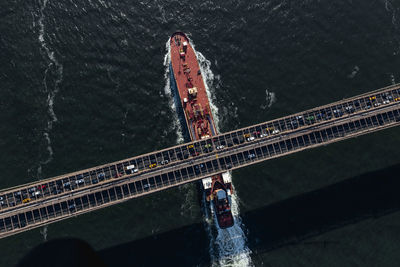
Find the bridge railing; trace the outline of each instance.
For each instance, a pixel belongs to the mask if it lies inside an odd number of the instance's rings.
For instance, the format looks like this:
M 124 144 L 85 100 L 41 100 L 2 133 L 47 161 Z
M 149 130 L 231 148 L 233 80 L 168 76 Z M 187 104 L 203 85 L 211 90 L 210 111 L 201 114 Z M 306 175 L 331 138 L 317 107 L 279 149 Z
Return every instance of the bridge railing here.
M 137 176 L 131 176 L 125 179 L 108 182 L 91 189 L 65 195 L 16 209 L 0 212 L 0 237 L 3 237 L 80 214 L 125 201 L 129 199 L 164 190 L 171 187 L 194 181 L 213 175 L 274 158 L 353 137 L 375 131 L 395 126 L 400 125 L 400 103 L 393 102 L 359 114 L 353 114 L 332 121 L 328 121 L 323 124 L 313 125 L 268 139 L 260 138 L 253 142 L 245 142 L 236 146 L 209 153 L 194 159 L 186 160 L 175 166 L 170 166 Z
M 147 173 L 153 173 L 156 169 L 165 165 L 169 166 L 209 154 L 216 150 L 221 150 L 235 146 L 239 146 L 245 142 L 254 142 L 259 139 L 269 139 L 277 136 L 324 123 L 328 121 L 333 121 L 348 116 L 365 112 L 367 110 L 373 110 L 383 106 L 397 103 L 400 98 L 400 84 L 379 89 L 374 91 L 295 114 L 229 132 L 203 140 L 188 143 L 130 158 L 59 176 L 35 182 L 6 189 L 0 191 L 0 211 L 4 211 L 35 202 L 39 202 L 55 196 L 62 196 L 78 190 L 89 190 L 101 184 L 107 184 L 111 181 L 125 180 L 127 177 L 143 175 Z M 132 170 L 127 170 L 127 166 L 135 166 Z

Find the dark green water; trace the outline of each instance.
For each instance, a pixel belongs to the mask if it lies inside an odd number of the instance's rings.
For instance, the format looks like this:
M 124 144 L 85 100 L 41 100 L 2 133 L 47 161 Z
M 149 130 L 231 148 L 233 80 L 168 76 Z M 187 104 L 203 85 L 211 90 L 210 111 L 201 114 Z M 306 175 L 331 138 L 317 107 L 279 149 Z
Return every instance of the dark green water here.
M 0 187 L 6 187 L 68 172 L 174 145 L 177 139 L 177 127 L 169 97 L 165 90 L 164 65 L 165 45 L 170 34 L 178 29 L 189 33 L 196 47 L 209 61 L 213 76 L 209 83 L 218 112 L 220 130 L 226 131 L 317 106 L 382 87 L 400 81 L 400 24 L 398 14 L 400 6 L 398 1 L 251 1 L 192 2 L 188 1 L 2 1 L 0 7 Z M 372 173 L 379 178 L 379 171 L 388 170 L 387 178 L 398 172 L 388 167 L 399 163 L 400 131 L 396 128 L 249 167 L 233 172 L 233 178 L 240 201 L 240 206 L 253 262 L 257 266 L 395 266 L 399 253 L 399 198 L 389 199 L 374 212 L 362 212 L 354 204 L 360 196 L 357 192 L 378 186 L 378 182 L 343 188 L 355 190 L 353 200 L 348 192 L 345 204 L 327 209 L 333 217 L 333 224 L 311 219 L 323 211 L 303 212 L 314 223 L 299 232 L 288 230 L 299 227 L 301 216 L 295 215 L 296 205 L 278 204 L 311 192 L 326 189 L 363 174 Z M 11 266 L 32 248 L 47 239 L 62 237 L 76 237 L 84 240 L 103 254 L 109 264 L 113 264 L 113 251 L 127 251 L 124 264 L 131 266 L 135 261 L 135 250 L 129 244 L 141 247 L 150 244 L 159 249 L 166 246 L 157 241 L 161 232 L 167 235 L 171 247 L 179 247 L 186 266 L 195 265 L 210 266 L 209 248 L 195 186 L 188 185 L 48 226 L 46 231 L 39 229 L 0 240 L 0 266 Z M 342 219 L 340 210 L 353 206 L 354 217 Z M 175 259 L 161 253 L 165 265 L 179 265 Z M 309 202 L 300 202 L 298 209 L 305 209 L 322 198 Z M 272 222 L 289 219 L 293 213 L 292 223 L 267 223 L 270 215 Z M 287 237 L 301 240 L 297 243 L 282 242 Z M 268 207 L 277 204 L 281 214 Z M 275 228 L 277 235 L 266 241 Z M 260 231 L 260 221 L 268 231 Z M 259 223 L 255 211 L 261 211 Z M 332 197 L 341 198 L 339 192 Z

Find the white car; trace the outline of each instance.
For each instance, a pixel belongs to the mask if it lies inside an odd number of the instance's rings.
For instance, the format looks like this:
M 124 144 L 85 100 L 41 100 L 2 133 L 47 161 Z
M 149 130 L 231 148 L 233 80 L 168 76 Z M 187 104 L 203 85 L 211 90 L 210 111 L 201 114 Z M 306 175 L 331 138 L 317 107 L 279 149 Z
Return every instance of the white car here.
M 384 99 L 383 104 L 386 104 L 390 103 L 390 100 L 385 100 Z
M 255 137 L 251 136 L 252 137 L 248 137 L 247 140 L 247 141 L 251 141 L 255 140 Z
M 225 146 L 224 145 L 220 145 L 215 148 L 218 150 L 223 149 Z
M 41 194 L 40 191 L 36 191 L 31 194 L 33 198 L 34 197 L 37 196 Z
M 280 132 L 278 129 L 274 129 L 276 130 L 273 130 L 272 134 L 276 134 Z
M 143 188 L 146 189 L 150 188 L 150 184 L 145 184 L 144 183 Z
M 269 135 L 267 134 L 262 134 L 261 133 L 260 138 L 267 137 Z
M 256 157 L 254 153 L 250 154 L 249 153 L 248 158 L 251 159 Z
M 78 179 L 80 180 L 76 180 L 75 183 L 79 185 L 79 184 L 83 184 L 84 183 L 84 179 Z
M 130 170 L 135 168 L 135 165 L 130 165 L 125 168 L 128 170 Z

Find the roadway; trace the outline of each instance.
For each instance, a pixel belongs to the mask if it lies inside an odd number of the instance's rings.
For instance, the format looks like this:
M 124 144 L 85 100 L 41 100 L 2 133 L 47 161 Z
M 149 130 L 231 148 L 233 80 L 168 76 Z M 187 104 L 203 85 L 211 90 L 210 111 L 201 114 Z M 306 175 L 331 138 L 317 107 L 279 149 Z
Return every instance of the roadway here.
M 185 144 L 125 160 L 33 183 L 0 191 L 2 206 L 0 213 L 0 238 L 63 219 L 118 203 L 133 198 L 201 179 L 209 176 L 306 149 L 338 141 L 385 128 L 396 126 L 400 123 L 400 86 L 396 85 L 328 105 L 275 120 L 237 130 L 208 139 Z M 135 169 L 129 170 L 125 167 L 135 165 Z M 36 196 L 33 192 L 40 192 Z M 23 201 L 29 197 L 30 201 Z

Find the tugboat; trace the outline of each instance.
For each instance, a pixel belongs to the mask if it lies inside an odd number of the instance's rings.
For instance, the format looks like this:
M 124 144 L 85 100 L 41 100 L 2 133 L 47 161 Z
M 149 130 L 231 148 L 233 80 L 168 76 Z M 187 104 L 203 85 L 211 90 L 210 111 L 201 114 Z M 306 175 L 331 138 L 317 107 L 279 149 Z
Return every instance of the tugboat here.
M 170 84 L 177 110 L 184 134 L 185 141 L 203 140 L 218 134 L 211 111 L 208 97 L 199 64 L 195 53 L 191 45 L 187 36 L 182 32 L 175 32 L 170 39 Z M 234 222 L 231 210 L 231 202 L 230 197 L 232 193 L 232 183 L 228 172 L 203 179 L 201 184 L 206 196 L 207 203 L 212 203 L 219 227 L 223 229 L 233 226 Z M 210 144 L 204 146 L 209 150 L 213 149 Z

